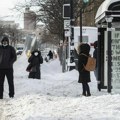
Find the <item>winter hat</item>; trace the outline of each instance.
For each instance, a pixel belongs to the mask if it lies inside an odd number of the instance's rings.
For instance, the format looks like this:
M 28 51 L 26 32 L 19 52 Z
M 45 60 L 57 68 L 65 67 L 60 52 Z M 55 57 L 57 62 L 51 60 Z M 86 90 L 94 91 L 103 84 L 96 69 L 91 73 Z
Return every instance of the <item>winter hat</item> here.
M 83 43 L 82 45 L 81 43 L 80 49 L 80 53 L 85 53 L 83 54 L 89 55 L 90 49 L 90 48 L 89 44 L 85 43 Z

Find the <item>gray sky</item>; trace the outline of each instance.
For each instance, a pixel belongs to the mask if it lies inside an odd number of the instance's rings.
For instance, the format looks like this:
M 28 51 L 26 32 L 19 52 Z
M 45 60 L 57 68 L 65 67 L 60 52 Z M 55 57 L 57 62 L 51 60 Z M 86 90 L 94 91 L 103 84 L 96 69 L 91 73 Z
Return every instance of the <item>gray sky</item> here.
M 9 9 L 12 9 L 15 5 L 15 4 L 20 2 L 25 0 L 0 0 L 0 19 L 7 20 L 15 20 L 15 22 L 20 24 L 21 27 L 23 27 L 23 22 L 22 18 L 18 18 L 18 17 L 15 12 L 14 12 L 11 10 Z
M 13 8 L 16 3 L 18 0 L 0 0 L 0 18 L 2 16 L 6 16 L 12 14 L 12 13 L 9 9 Z
M 0 19 L 7 20 L 13 20 L 17 23 L 19 23 L 19 27 L 22 28 L 23 28 L 23 14 L 17 12 L 16 14 L 16 11 L 13 11 L 10 9 L 14 8 L 15 5 L 21 3 L 26 4 L 24 3 L 28 3 L 29 0 L 0 0 Z

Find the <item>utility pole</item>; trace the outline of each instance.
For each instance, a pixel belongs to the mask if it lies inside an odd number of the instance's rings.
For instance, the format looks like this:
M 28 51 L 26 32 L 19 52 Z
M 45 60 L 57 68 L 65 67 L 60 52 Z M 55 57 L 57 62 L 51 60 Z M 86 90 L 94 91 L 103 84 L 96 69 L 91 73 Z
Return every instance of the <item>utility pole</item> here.
M 82 43 L 82 7 L 80 10 L 80 43 Z
M 70 23 L 71 29 L 70 32 L 71 30 L 70 41 L 70 63 L 73 63 L 74 61 L 74 22 L 73 9 L 73 0 L 70 0 L 70 9 L 71 7 L 70 12 Z M 70 66 L 70 70 L 74 69 L 75 67 L 74 66 Z
M 64 6 L 63 13 L 63 18 L 65 19 L 64 22 L 64 29 L 66 33 L 70 33 L 67 35 L 64 36 L 68 38 L 68 47 L 69 49 L 67 61 L 67 66 L 68 70 L 71 70 L 75 68 L 74 61 L 74 22 L 73 7 L 73 0 L 64 0 L 64 3 L 63 8 Z
M 64 24 L 64 41 L 67 42 L 68 42 L 68 44 L 67 45 L 63 44 L 63 49 L 62 47 L 63 51 L 63 55 L 62 58 L 63 62 L 62 67 L 62 71 L 65 72 L 68 68 L 67 63 L 66 65 L 66 61 L 69 61 L 66 59 L 70 58 L 68 57 L 70 53 L 70 52 L 67 53 L 66 51 L 68 46 L 69 46 L 69 42 L 70 32 L 70 15 L 71 11 L 70 0 L 64 0 L 63 8 L 63 12 Z M 67 55 L 68 58 L 66 58 Z

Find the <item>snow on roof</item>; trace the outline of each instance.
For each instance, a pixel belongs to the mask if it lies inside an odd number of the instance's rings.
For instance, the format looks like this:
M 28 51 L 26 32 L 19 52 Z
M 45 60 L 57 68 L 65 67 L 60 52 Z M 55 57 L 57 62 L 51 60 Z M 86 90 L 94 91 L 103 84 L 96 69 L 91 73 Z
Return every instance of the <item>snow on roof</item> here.
M 98 9 L 98 10 L 95 17 L 95 23 L 96 23 L 105 16 L 105 11 L 108 11 L 108 7 L 113 3 L 120 1 L 120 0 L 105 0 L 100 6 Z

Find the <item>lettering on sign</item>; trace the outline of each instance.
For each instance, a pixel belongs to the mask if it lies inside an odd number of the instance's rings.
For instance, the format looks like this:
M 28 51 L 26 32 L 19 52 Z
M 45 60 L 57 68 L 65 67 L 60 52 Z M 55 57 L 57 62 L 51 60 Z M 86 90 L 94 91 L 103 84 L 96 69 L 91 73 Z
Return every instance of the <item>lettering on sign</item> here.
M 112 64 L 111 68 L 112 70 L 112 78 L 111 78 L 113 82 L 114 85 L 114 83 L 117 84 L 119 83 L 119 88 L 120 86 L 120 78 L 119 80 L 120 76 L 120 32 L 119 31 L 115 31 L 113 32 L 112 33 L 112 42 L 111 46 L 112 52 L 111 50 L 112 56 Z

